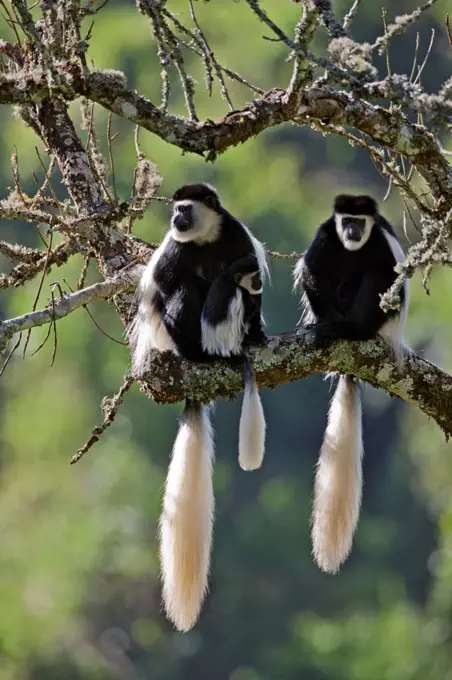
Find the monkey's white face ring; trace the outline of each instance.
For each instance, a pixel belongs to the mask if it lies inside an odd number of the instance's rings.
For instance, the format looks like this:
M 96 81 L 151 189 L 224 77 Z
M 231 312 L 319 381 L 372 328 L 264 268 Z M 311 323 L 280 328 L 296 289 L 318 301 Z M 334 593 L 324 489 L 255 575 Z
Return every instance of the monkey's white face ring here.
M 187 242 L 193 242 L 199 245 L 215 242 L 218 238 L 221 230 L 221 224 L 222 216 L 201 202 L 193 200 L 183 200 L 175 203 L 174 210 L 171 222 L 171 234 L 174 240 L 182 243 Z M 184 225 L 183 229 L 178 228 L 177 223 L 179 217 L 183 212 L 187 212 L 187 209 L 191 209 L 188 213 L 191 224 L 190 226 Z
M 366 244 L 369 239 L 375 222 L 374 218 L 368 215 L 352 215 L 341 213 L 335 213 L 335 226 L 337 235 L 345 249 L 349 251 L 358 251 Z M 364 226 L 359 240 L 348 238 L 343 222 L 344 218 L 358 219 L 364 221 Z

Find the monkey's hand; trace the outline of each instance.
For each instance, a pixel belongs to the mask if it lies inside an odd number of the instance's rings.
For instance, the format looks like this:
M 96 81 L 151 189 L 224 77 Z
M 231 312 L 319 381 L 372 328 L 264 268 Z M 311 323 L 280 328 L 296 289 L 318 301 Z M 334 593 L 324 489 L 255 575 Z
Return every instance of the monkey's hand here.
M 301 333 L 306 342 L 315 349 L 322 349 L 327 347 L 339 337 L 335 325 L 325 321 L 320 321 L 315 323 L 307 325 L 301 329 Z
M 264 332 L 260 326 L 260 324 L 253 325 L 245 336 L 243 343 L 243 347 L 257 346 L 266 344 L 267 338 Z
M 352 319 L 343 317 L 328 321 L 320 321 L 305 327 L 303 334 L 308 343 L 319 349 L 327 347 L 333 342 L 340 339 L 347 340 L 367 340 L 375 337 L 375 334 L 370 334 L 366 327 L 364 327 Z

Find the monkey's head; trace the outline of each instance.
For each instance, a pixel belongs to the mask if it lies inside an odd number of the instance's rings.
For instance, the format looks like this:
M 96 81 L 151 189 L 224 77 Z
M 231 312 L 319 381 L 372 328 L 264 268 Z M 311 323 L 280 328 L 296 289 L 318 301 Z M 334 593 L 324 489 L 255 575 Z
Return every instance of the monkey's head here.
M 256 255 L 249 255 L 249 256 L 239 259 L 229 266 L 228 271 L 232 276 L 236 284 L 240 287 L 246 290 L 252 295 L 257 295 L 262 293 L 263 284 L 258 261 Z
M 378 208 L 376 202 L 372 197 L 364 195 L 355 196 L 351 195 L 340 195 L 335 198 L 334 205 L 334 213 L 336 232 L 344 248 L 350 251 L 356 251 L 363 247 L 367 242 L 370 236 L 378 214 Z
M 200 245 L 214 242 L 219 237 L 222 219 L 222 207 L 217 193 L 214 188 L 209 185 L 200 183 L 181 186 L 173 195 L 173 212 L 171 222 L 171 234 L 174 240 L 181 242 L 194 242 Z

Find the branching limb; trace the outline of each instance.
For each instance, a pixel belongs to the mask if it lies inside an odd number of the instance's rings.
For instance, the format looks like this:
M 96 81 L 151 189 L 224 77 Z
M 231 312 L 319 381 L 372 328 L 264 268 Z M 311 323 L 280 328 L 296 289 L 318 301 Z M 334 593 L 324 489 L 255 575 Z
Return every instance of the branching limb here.
M 44 309 L 39 310 L 10 319 L 0 323 L 0 351 L 4 348 L 13 335 L 19 332 L 59 320 L 79 308 L 96 300 L 107 299 L 135 288 L 137 281 L 137 272 L 133 268 L 114 278 L 94 284 L 77 292 L 66 295 Z
M 57 246 L 47 254 L 45 252 L 26 248 L 28 260 L 25 260 L 25 255 L 21 258 L 22 262 L 14 267 L 9 274 L 0 274 L 0 289 L 19 286 L 34 278 L 46 267 L 47 274 L 53 265 L 62 266 L 69 258 L 69 257 L 77 252 L 77 247 L 75 242 L 65 242 Z M 4 249 L 0 244 L 0 251 L 6 254 Z M 23 246 L 17 246 L 22 253 Z M 28 253 L 29 249 L 32 252 Z
M 17 243 L 11 243 L 4 241 L 0 241 L 0 252 L 5 256 L 11 260 L 31 264 L 35 263 L 42 258 L 43 254 L 40 250 L 30 248 Z
M 400 112 L 390 111 L 349 93 L 329 87 L 311 87 L 304 90 L 301 97 L 289 98 L 284 90 L 270 90 L 243 109 L 232 112 L 216 122 L 208 121 L 201 123 L 184 119 L 162 111 L 145 97 L 127 88 L 121 74 L 106 72 L 92 72 L 84 79 L 74 70 L 71 95 L 68 91 L 65 96 L 74 98 L 74 91 L 100 104 L 110 111 L 152 132 L 168 142 L 188 151 L 213 159 L 215 155 L 244 142 L 268 128 L 289 121 L 308 126 L 319 120 L 355 128 L 390 149 L 402 154 L 413 163 L 430 186 L 434 196 L 452 196 L 452 171 L 431 134 L 425 127 L 413 124 Z M 428 116 L 427 109 L 432 107 L 435 122 L 451 117 L 450 104 L 443 95 L 419 97 L 419 92 L 406 90 L 400 102 L 409 106 L 417 97 L 418 103 L 416 109 Z M 74 139 L 74 161 L 80 158 L 80 164 L 73 167 L 63 164 L 65 182 L 68 183 L 68 174 L 77 172 L 79 179 L 75 184 L 92 189 L 98 185 L 90 177 L 91 169 L 83 166 L 83 158 L 74 137 L 74 132 L 68 123 L 68 138 Z M 383 83 L 368 85 L 369 97 L 391 96 L 395 103 L 399 103 L 393 79 L 387 81 L 383 90 Z M 103 199 L 100 192 L 91 197 L 83 190 L 76 196 L 78 204 L 88 199 L 90 204 L 99 206 Z M 48 127 L 57 114 L 48 103 L 43 105 L 43 121 Z M 61 112 L 61 104 L 56 109 Z
M 397 17 L 394 23 L 389 25 L 384 35 L 378 38 L 372 46 L 372 49 L 378 49 L 381 55 L 383 53 L 391 39 L 396 36 L 405 33 L 409 26 L 418 20 L 422 14 L 432 6 L 438 0 L 429 0 L 418 8 L 413 11 L 410 15 L 402 15 Z
M 343 37 L 346 33 L 344 27 L 337 21 L 332 8 L 330 0 L 314 0 L 314 1 L 320 12 L 321 19 L 323 24 L 327 30 L 331 39 Z
M 295 60 L 294 67 L 290 83 L 287 92 L 287 98 L 291 105 L 298 109 L 300 100 L 301 92 L 312 75 L 310 61 L 306 54 L 309 44 L 313 40 L 320 11 L 319 7 L 319 3 L 314 0 L 304 0 L 303 5 L 302 14 L 300 19 L 295 28 L 295 48 L 292 56 Z

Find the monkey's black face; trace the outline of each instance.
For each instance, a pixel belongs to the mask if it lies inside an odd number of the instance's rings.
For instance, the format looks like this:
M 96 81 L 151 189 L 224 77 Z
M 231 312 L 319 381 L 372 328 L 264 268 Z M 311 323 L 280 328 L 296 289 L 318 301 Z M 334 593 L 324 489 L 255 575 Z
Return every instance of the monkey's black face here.
M 180 202 L 175 204 L 174 209 L 172 221 L 172 226 L 176 228 L 180 232 L 186 232 L 192 228 L 193 228 L 194 219 L 193 218 L 193 204 L 186 202 Z
M 203 202 L 189 199 L 175 201 L 171 223 L 171 234 L 174 240 L 181 242 L 193 242 L 199 245 L 213 242 L 219 237 L 222 217 L 218 212 L 207 205 Z
M 351 251 L 358 251 L 365 245 L 370 237 L 375 220 L 373 216 L 334 213 L 336 232 L 338 237 L 345 249 Z
M 365 218 L 346 216 L 342 217 L 342 227 L 345 239 L 349 241 L 355 242 L 359 242 L 362 240 L 363 236 L 365 230 L 366 222 Z

